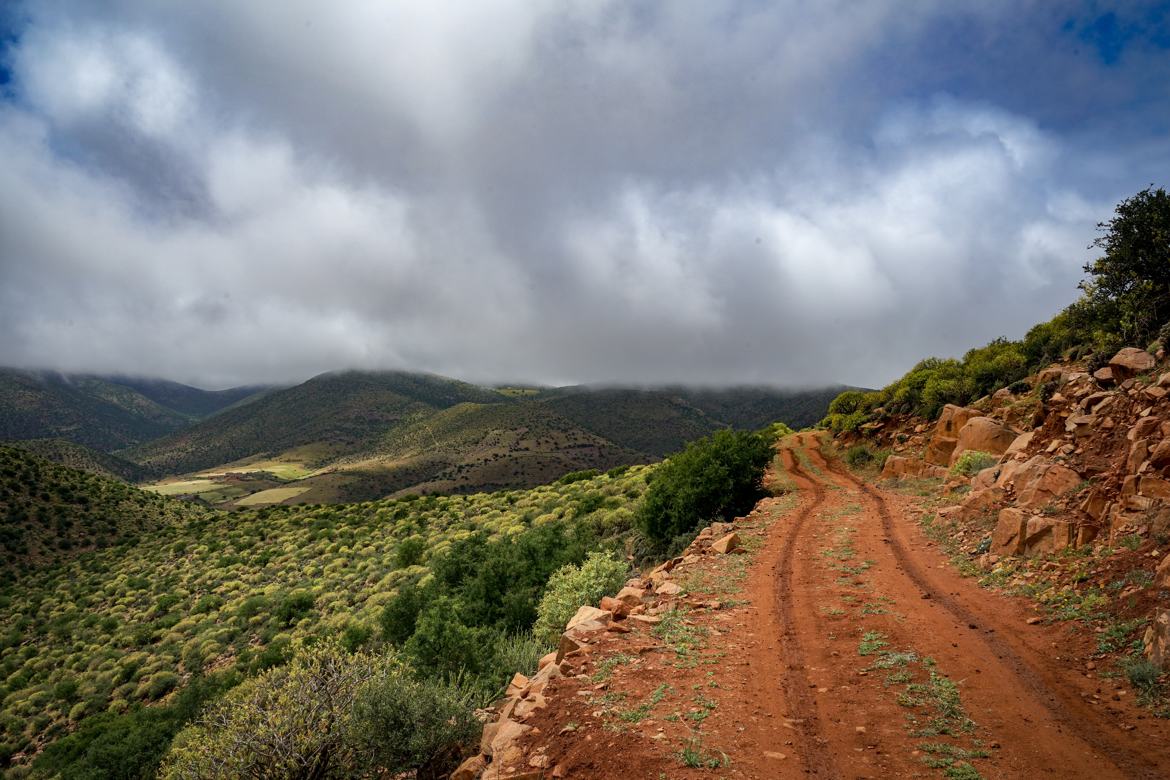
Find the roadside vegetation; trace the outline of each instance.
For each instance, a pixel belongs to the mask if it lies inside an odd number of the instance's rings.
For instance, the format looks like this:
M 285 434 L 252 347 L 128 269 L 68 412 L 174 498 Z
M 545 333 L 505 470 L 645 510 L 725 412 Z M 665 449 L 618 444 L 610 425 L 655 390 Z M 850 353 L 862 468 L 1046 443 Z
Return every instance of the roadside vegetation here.
M 41 461 L 18 450 L 12 480 L 33 486 L 16 503 L 55 502 L 52 475 L 63 475 L 76 505 L 112 510 L 105 497 L 116 495 L 138 506 L 186 511 L 129 539 L 26 574 L 0 595 L 0 760 L 14 777 L 153 777 L 178 732 L 183 731 L 164 767 L 172 777 L 238 777 L 276 760 L 263 752 L 283 743 L 281 758 L 317 777 L 313 755 L 329 754 L 329 768 L 322 776 L 418 771 L 419 778 L 447 771 L 469 737 L 463 726 L 472 711 L 497 697 L 513 671 L 531 672 L 576 607 L 617 589 L 631 573 L 630 560 L 647 552 L 645 496 L 658 491 L 665 516 L 697 524 L 750 508 L 771 453 L 765 436 L 719 432 L 659 466 L 636 466 L 577 473 L 533 490 L 454 496 L 416 496 L 346 505 L 276 506 L 228 513 L 207 510 Z M 338 684 L 328 729 L 312 728 L 305 691 Z M 355 676 L 380 682 L 356 686 L 343 681 Z

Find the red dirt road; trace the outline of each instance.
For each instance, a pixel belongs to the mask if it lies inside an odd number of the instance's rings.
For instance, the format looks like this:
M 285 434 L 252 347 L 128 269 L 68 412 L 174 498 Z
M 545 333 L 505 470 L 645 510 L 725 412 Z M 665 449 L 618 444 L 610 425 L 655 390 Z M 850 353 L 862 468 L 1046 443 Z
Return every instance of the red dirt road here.
M 1170 727 L 1130 701 L 1134 695 L 1071 658 L 1065 627 L 1026 624 L 1034 613 L 1026 601 L 995 594 L 958 575 L 921 533 L 911 499 L 867 485 L 821 452 L 815 434 L 800 434 L 781 443 L 780 462 L 798 488 L 797 500 L 765 499 L 743 524 L 743 534 L 757 539 L 737 597 L 709 608 L 713 581 L 729 563 L 710 559 L 702 576 L 689 575 L 687 624 L 706 637 L 698 654 L 675 657 L 660 639 L 642 631 L 613 637 L 588 660 L 587 677 L 565 680 L 537 721 L 537 743 L 568 778 L 676 778 L 680 777 L 817 778 L 1157 778 L 1170 777 Z M 614 718 L 619 706 L 605 703 L 647 703 L 642 713 Z M 595 675 L 607 657 L 619 659 L 606 675 Z

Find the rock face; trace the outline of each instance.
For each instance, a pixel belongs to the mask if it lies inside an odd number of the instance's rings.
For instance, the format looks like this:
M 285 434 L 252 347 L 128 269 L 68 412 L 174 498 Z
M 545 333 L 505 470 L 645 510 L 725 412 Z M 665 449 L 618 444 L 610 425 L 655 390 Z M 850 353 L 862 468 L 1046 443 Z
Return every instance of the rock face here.
M 949 460 L 948 465 L 954 465 L 963 452 L 972 451 L 985 452 L 999 456 L 1003 455 L 1016 439 L 1018 434 L 1002 423 L 989 417 L 973 417 L 966 422 L 960 430 Z
M 1154 356 L 1142 349 L 1128 347 L 1119 351 L 1110 361 L 1109 366 L 1114 381 L 1120 383 L 1136 375 L 1153 369 L 1156 363 Z
M 1039 508 L 1072 490 L 1082 482 L 1077 472 L 1059 464 L 1053 463 L 1039 455 L 1021 464 L 1011 463 L 1004 465 L 996 486 L 1014 488 L 1017 495 L 1017 505 L 1023 508 Z
M 886 460 L 879 478 L 883 480 L 890 479 L 899 479 L 903 477 L 945 478 L 948 472 L 945 468 L 927 463 L 922 460 L 909 458 L 903 456 L 891 455 Z
M 1075 524 L 1061 519 L 1029 514 L 1021 508 L 1012 507 L 1001 510 L 991 543 L 991 552 L 1000 555 L 1014 555 L 1028 557 L 1056 552 L 1075 545 L 1077 541 Z
M 934 433 L 927 448 L 924 459 L 929 464 L 946 468 L 951 462 L 951 456 L 958 443 L 959 432 L 967 423 L 970 419 L 982 415 L 977 410 L 961 407 L 948 403 L 944 408 L 935 427 Z
M 1144 635 L 1143 642 L 1145 655 L 1154 665 L 1165 669 L 1170 661 L 1170 610 L 1164 609 L 1158 609 L 1154 618 Z

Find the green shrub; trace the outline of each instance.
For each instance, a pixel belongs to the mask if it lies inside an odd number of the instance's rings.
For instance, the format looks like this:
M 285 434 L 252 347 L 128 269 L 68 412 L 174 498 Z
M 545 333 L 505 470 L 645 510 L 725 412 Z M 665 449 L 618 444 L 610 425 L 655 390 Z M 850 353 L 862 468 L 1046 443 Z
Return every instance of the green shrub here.
M 238 686 L 206 711 L 195 725 L 189 726 L 176 736 L 159 775 L 163 778 L 312 777 L 362 776 L 370 766 L 350 742 L 354 703 L 363 686 L 375 685 L 395 673 L 399 662 L 391 655 L 350 654 L 334 644 L 324 643 L 299 653 L 289 665 L 270 670 Z
M 569 564 L 557 571 L 549 580 L 547 589 L 537 609 L 537 619 L 533 632 L 538 639 L 552 645 L 564 630 L 564 626 L 582 605 L 595 605 L 603 596 L 615 594 L 629 576 L 629 566 L 609 553 L 591 553 L 580 566 Z
M 299 590 L 285 595 L 278 603 L 274 611 L 274 615 L 281 624 L 287 626 L 291 625 L 308 614 L 312 610 L 315 600 L 313 595 L 307 591 Z
M 874 461 L 875 457 L 872 451 L 864 444 L 860 444 L 849 447 L 844 456 L 845 461 L 850 467 L 857 468 L 867 465 Z
M 171 672 L 162 671 L 164 672 L 158 672 L 151 676 L 147 690 L 147 697 L 151 700 L 155 700 L 160 698 L 173 690 L 178 684 L 179 680 L 177 675 Z
M 558 485 L 568 485 L 573 483 L 592 479 L 599 476 L 600 472 L 595 469 L 589 469 L 566 473 L 556 481 Z
M 645 496 L 637 518 L 638 525 L 647 540 L 663 548 L 672 540 L 716 519 L 727 519 L 747 513 L 764 493 L 762 486 L 764 471 L 773 458 L 772 440 L 763 434 L 722 430 L 693 442 L 658 468 Z
M 1000 461 L 997 456 L 984 452 L 972 450 L 962 452 L 950 469 L 950 474 L 953 475 L 970 477 L 985 469 L 996 465 Z
M 383 774 L 394 776 L 414 770 L 419 780 L 436 780 L 447 775 L 457 764 L 462 754 L 478 738 L 481 727 L 475 716 L 475 693 L 457 681 L 421 680 L 412 678 L 405 669 L 398 668 L 359 691 L 353 706 L 352 724 L 347 740 L 352 745 L 357 756 L 367 759 Z

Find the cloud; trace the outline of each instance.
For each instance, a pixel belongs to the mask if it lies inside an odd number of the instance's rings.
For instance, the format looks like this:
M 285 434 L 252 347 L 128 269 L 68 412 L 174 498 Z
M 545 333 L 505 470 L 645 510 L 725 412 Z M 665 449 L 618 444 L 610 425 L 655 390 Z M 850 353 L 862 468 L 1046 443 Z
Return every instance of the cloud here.
M 1072 300 L 1094 224 L 1170 159 L 1166 140 L 1137 126 L 1157 127 L 1157 109 L 1118 114 L 1110 132 L 1138 142 L 1109 144 L 1092 99 L 1119 79 L 1137 100 L 1163 88 L 1125 69 L 1150 64 L 1138 39 L 1111 64 L 1079 61 L 1043 4 L 1011 17 L 1013 3 L 943 4 L 753 3 L 484 2 L 455 12 L 426 3 L 209 3 L 179 6 L 124 0 L 97 11 L 83 3 L 28 4 L 20 34 L 7 52 L 10 97 L 0 105 L 0 362 L 75 370 L 146 373 L 207 385 L 292 380 L 344 366 L 421 368 L 476 380 L 883 384 L 926 354 L 956 354 L 999 335 L 1015 336 Z M 977 80 L 940 89 L 939 73 L 968 73 L 967 54 L 940 55 L 932 39 L 1003 30 L 1017 62 L 1033 51 L 1040 73 L 1071 58 L 1084 78 L 1034 115 Z M 1021 63 L 1020 92 L 1033 88 Z

